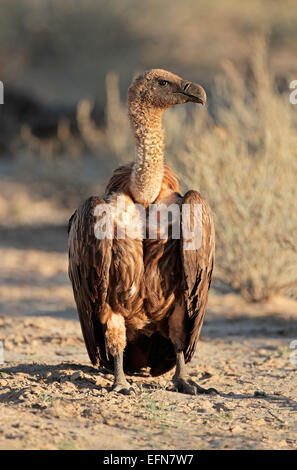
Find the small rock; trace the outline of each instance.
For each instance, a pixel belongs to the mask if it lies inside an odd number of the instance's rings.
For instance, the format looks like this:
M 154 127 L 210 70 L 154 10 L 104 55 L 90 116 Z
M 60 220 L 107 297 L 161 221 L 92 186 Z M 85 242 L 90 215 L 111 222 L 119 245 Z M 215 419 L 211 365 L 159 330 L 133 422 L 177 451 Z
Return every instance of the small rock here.
M 34 403 L 31 405 L 33 409 L 46 409 L 47 407 L 47 405 L 46 404 Z
M 96 385 L 97 385 L 97 381 L 96 378 L 95 378 L 91 376 L 85 376 L 85 378 L 88 382 L 93 384 Z
M 238 433 L 242 431 L 242 427 L 240 425 L 236 424 L 234 426 L 230 426 L 229 431 L 233 433 Z
M 5 438 L 9 439 L 13 439 L 17 438 L 17 435 L 15 434 L 7 434 L 6 433 Z
M 254 393 L 254 396 L 257 397 L 267 397 L 267 394 L 263 391 L 256 390 Z
M 203 408 L 198 408 L 196 411 L 199 413 L 207 413 L 207 409 Z
M 76 371 L 78 372 L 73 373 L 70 378 L 71 382 L 75 382 L 74 381 L 83 379 L 84 377 L 83 373 L 80 371 Z
M 82 413 L 82 416 L 86 418 L 88 418 L 92 416 L 92 411 L 89 409 L 84 409 Z
M 0 375 L 1 378 L 5 379 L 9 379 L 10 377 L 8 373 L 1 372 Z

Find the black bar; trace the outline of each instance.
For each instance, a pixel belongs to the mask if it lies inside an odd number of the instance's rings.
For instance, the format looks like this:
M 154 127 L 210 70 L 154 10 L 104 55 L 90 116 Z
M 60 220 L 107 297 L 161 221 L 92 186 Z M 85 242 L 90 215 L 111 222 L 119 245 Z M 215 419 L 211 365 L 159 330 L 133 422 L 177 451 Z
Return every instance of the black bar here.
M 40 470 L 40 464 L 45 462 L 49 465 L 54 464 L 63 465 L 75 465 L 82 466 L 82 470 L 89 464 L 93 465 L 93 469 L 97 469 L 109 468 L 110 466 L 120 468 L 151 468 L 156 465 L 164 468 L 168 466 L 175 465 L 186 467 L 197 467 L 203 465 L 218 465 L 220 469 L 223 465 L 227 465 L 229 469 L 233 467 L 237 469 L 244 465 L 259 464 L 262 458 L 265 462 L 265 467 L 270 464 L 284 466 L 286 460 L 293 456 L 290 451 L 258 450 L 260 451 L 248 450 L 228 450 L 224 451 L 220 450 L 99 450 L 83 451 L 85 450 L 63 451 L 56 450 L 50 451 L 19 450 L 15 451 L 5 450 L 0 452 L 0 456 L 1 460 L 8 457 L 10 466 L 18 461 L 23 465 L 27 463 L 30 465 L 30 470 L 34 467 L 34 463 Z

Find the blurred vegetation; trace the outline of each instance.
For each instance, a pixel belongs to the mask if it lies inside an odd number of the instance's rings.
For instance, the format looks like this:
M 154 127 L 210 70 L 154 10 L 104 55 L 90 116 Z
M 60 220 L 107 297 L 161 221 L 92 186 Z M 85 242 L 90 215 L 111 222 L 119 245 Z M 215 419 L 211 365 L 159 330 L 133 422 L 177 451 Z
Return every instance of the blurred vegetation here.
M 67 113 L 58 119 L 56 133 L 48 138 L 39 138 L 28 124 L 20 125 L 20 134 L 13 147 L 19 172 L 31 184 L 36 180 L 53 189 L 61 204 L 74 206 L 84 197 L 103 191 L 112 169 L 120 163 L 132 161 L 134 153 L 134 144 L 129 128 L 124 101 L 126 89 L 136 71 L 158 66 L 177 72 L 186 78 L 203 84 L 210 98 L 208 110 L 192 105 L 171 109 L 165 113 L 167 161 L 180 175 L 182 189 L 199 189 L 208 200 L 214 212 L 217 240 L 215 277 L 238 291 L 248 300 L 257 302 L 282 292 L 297 298 L 297 108 L 289 103 L 289 82 L 297 77 L 296 45 L 297 41 L 297 11 L 294 1 L 252 0 L 246 3 L 227 0 L 220 2 L 200 0 L 138 2 L 134 0 L 36 1 L 2 0 L 0 8 L 0 65 L 4 75 L 1 79 L 14 87 L 35 95 L 44 103 L 74 105 L 75 131 Z M 98 126 L 93 113 L 94 104 L 104 107 L 105 124 Z
M 216 228 L 216 277 L 227 282 L 248 300 L 259 301 L 284 292 L 297 296 L 297 110 L 290 104 L 287 94 L 278 93 L 273 74 L 267 67 L 266 43 L 256 39 L 251 57 L 251 74 L 247 80 L 232 63 L 225 63 L 225 73 L 217 82 L 215 91 L 216 121 L 206 113 L 203 120 L 198 114 L 191 123 L 176 121 L 174 132 L 182 138 L 171 150 L 172 161 L 178 172 L 184 175 L 186 186 L 199 188 L 213 208 Z
M 233 0 L 158 0 L 147 0 L 143 2 L 136 0 L 25 0 L 0 0 L 0 68 L 2 79 L 18 88 L 32 92 L 47 102 L 70 103 L 86 96 L 95 98 L 103 105 L 105 101 L 105 77 L 108 72 L 115 71 L 120 75 L 121 91 L 124 95 L 134 73 L 147 68 L 162 67 L 203 83 L 209 93 L 216 74 L 220 69 L 222 60 L 231 59 L 239 65 L 245 63 L 249 53 L 249 36 L 254 33 L 267 35 L 272 69 L 280 76 L 296 71 L 297 11 L 295 0 L 250 0 L 244 3 Z

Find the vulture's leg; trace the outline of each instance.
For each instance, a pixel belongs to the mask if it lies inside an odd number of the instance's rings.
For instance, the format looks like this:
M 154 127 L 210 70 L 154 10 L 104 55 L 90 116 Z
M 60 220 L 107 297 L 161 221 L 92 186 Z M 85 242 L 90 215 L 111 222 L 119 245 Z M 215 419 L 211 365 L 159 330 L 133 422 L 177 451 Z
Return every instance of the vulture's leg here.
M 197 384 L 197 383 L 188 378 L 186 368 L 183 349 L 184 351 L 186 336 L 184 325 L 184 307 L 179 305 L 178 304 L 173 313 L 169 319 L 169 335 L 175 349 L 176 357 L 176 369 L 173 378 L 173 382 L 178 392 L 194 395 L 201 393 L 209 394 L 218 392 L 213 388 L 205 389 Z
M 178 392 L 194 395 L 199 394 L 203 394 L 218 393 L 216 389 L 214 388 L 205 389 L 192 380 L 187 378 L 186 368 L 185 364 L 184 355 L 183 351 L 176 349 L 176 369 L 175 373 L 173 377 L 173 382 Z
M 126 379 L 123 368 L 123 351 L 122 351 L 115 355 L 114 356 L 114 381 L 112 390 L 126 395 L 131 394 L 132 392 L 136 393 L 135 392 L 134 388 L 130 385 Z
M 117 392 L 125 394 L 130 394 L 131 392 L 135 392 L 134 388 L 130 386 L 125 376 L 123 366 L 123 352 L 126 345 L 126 330 L 124 318 L 119 314 L 112 313 L 109 319 L 106 324 L 106 328 L 105 335 L 106 346 L 108 350 L 113 357 L 114 361 L 114 381 L 112 389 Z

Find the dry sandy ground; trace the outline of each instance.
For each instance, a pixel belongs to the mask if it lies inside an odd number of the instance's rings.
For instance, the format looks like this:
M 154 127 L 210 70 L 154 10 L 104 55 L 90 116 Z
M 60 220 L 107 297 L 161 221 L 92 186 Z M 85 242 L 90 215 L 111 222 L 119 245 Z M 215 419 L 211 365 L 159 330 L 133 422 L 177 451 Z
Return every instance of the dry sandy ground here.
M 49 216 L 48 223 L 27 225 L 21 221 L 15 226 L 0 222 L 0 276 L 0 339 L 4 344 L 4 363 L 0 367 L 0 449 L 297 449 L 297 431 L 296 368 L 290 359 L 290 342 L 297 338 L 297 302 L 279 298 L 265 305 L 248 305 L 233 294 L 219 295 L 213 291 L 210 298 L 208 311 L 197 353 L 188 368 L 191 378 L 203 386 L 217 388 L 220 394 L 207 396 L 191 396 L 175 393 L 170 382 L 171 372 L 159 378 L 151 378 L 146 375 L 128 378 L 135 383 L 136 395 L 124 396 L 111 392 L 112 374 L 91 367 L 85 349 L 75 311 L 71 288 L 67 276 L 66 237 L 65 228 L 58 219 L 51 221 Z M 44 214 L 44 207 L 35 206 L 35 216 L 40 208 Z

